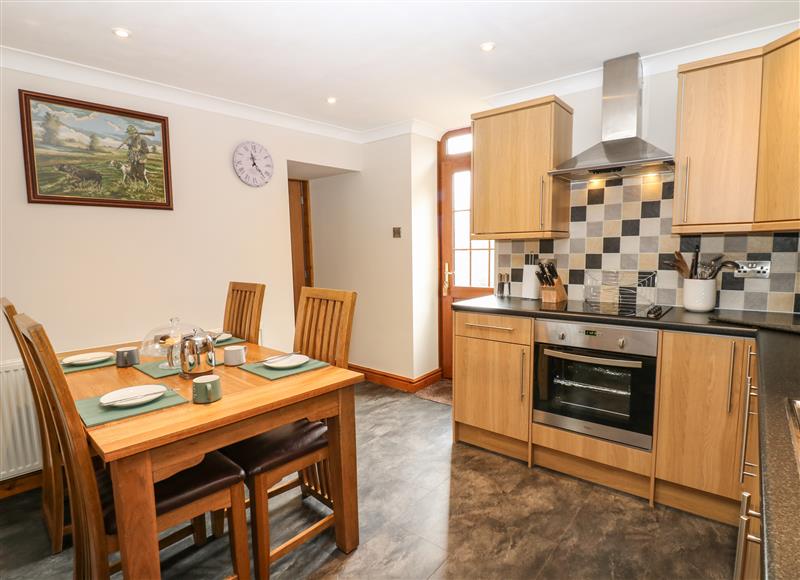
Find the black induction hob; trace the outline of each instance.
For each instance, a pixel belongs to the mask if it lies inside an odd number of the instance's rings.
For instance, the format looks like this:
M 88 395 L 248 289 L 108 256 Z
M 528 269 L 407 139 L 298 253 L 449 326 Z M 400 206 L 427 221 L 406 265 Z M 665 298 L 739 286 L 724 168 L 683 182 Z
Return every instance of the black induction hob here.
M 634 318 L 642 318 L 654 320 L 658 320 L 670 310 L 673 306 L 659 305 L 635 304 L 607 302 L 597 302 L 585 301 L 580 303 L 581 309 L 576 308 L 576 303 L 569 303 L 565 311 L 590 314 L 598 314 Z

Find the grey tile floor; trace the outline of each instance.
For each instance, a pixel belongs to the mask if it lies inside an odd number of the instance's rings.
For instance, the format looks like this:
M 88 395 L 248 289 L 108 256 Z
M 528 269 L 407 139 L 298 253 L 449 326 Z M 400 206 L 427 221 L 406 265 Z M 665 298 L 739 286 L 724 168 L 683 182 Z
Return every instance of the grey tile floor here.
M 271 566 L 273 578 L 501 578 L 505 579 L 656 578 L 731 578 L 735 544 L 735 529 L 661 506 L 651 510 L 643 500 L 539 468 L 529 469 L 521 463 L 462 444 L 452 446 L 450 407 L 365 382 L 357 388 L 357 436 L 359 469 L 360 547 L 349 556 L 338 552 L 330 530 Z M 72 549 L 51 557 L 38 510 L 38 493 L 31 492 L 0 502 L 0 579 L 71 577 Z M 196 549 L 188 539 L 161 552 L 164 578 L 219 579 L 231 573 L 228 536 Z M 297 490 L 271 500 L 272 541 L 277 545 L 327 510 L 310 498 L 303 502 Z

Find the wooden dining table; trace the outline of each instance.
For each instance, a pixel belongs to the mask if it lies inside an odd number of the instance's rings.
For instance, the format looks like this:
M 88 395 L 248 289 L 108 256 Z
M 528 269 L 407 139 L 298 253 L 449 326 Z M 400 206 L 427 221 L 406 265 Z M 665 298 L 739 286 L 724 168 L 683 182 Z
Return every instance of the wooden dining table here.
M 199 463 L 207 453 L 299 419 L 318 420 L 327 419 L 334 511 L 335 542 L 341 551 L 349 554 L 359 543 L 355 425 L 354 385 L 364 380 L 363 374 L 339 367 L 329 366 L 271 381 L 237 367 L 217 366 L 215 372 L 221 379 L 223 398 L 211 404 L 192 404 L 192 381 L 177 375 L 155 379 L 134 368 L 110 366 L 66 374 L 67 381 L 74 400 L 95 397 L 123 387 L 157 383 L 175 390 L 190 402 L 88 428 L 86 434 L 91 447 L 110 468 L 123 573 L 126 578 L 160 578 L 160 567 L 154 491 L 154 483 Z M 247 362 L 259 361 L 281 352 L 247 342 Z M 222 361 L 222 348 L 217 348 L 216 359 Z M 113 350 L 115 346 L 91 350 Z

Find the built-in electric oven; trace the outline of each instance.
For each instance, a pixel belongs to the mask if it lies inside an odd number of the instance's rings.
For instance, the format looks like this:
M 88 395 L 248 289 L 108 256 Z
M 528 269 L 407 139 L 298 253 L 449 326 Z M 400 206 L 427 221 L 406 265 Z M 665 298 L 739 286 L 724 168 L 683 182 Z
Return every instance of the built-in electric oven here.
M 656 330 L 576 322 L 537 320 L 535 324 L 535 371 L 533 413 L 532 421 L 649 450 L 652 446 L 655 395 L 658 334 Z

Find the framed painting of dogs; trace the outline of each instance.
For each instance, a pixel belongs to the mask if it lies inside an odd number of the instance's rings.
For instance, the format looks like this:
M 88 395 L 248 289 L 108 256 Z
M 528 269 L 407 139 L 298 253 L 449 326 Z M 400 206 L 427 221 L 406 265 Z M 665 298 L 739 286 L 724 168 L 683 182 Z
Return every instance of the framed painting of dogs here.
M 161 116 L 19 89 L 24 159 L 29 203 L 48 203 L 162 209 L 173 209 L 170 169 L 168 118 Z

